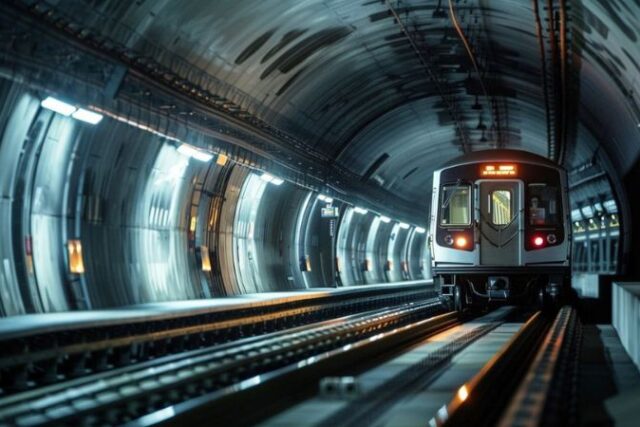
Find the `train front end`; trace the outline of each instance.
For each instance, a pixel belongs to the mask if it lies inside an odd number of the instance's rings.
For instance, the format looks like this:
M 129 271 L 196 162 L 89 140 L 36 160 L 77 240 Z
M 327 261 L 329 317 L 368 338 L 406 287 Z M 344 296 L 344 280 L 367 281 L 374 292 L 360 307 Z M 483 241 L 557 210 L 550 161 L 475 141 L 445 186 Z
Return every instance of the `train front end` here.
M 456 160 L 435 172 L 431 213 L 430 245 L 435 286 L 445 295 L 450 295 L 457 309 L 462 310 L 469 306 L 478 306 L 496 303 L 538 303 L 551 306 L 566 294 L 570 285 L 570 229 L 566 171 L 547 159 L 528 153 L 511 150 L 493 150 L 488 152 L 476 152 Z

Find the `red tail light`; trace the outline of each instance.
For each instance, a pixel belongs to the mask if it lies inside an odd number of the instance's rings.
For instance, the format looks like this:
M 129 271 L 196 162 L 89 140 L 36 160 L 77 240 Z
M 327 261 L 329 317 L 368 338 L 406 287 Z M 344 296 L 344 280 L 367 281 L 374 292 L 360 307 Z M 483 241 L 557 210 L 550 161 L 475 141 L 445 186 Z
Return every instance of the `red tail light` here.
M 544 238 L 541 236 L 534 236 L 532 240 L 533 245 L 536 247 L 542 247 L 544 244 Z

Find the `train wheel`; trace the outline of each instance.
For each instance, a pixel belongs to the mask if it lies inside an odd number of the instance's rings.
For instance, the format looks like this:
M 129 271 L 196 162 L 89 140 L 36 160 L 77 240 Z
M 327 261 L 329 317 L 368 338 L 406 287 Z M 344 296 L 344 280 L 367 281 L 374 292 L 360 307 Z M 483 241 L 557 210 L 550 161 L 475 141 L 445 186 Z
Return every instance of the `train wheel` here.
M 466 306 L 465 296 L 464 289 L 461 285 L 457 284 L 454 289 L 454 307 L 456 311 L 460 314 L 465 310 Z

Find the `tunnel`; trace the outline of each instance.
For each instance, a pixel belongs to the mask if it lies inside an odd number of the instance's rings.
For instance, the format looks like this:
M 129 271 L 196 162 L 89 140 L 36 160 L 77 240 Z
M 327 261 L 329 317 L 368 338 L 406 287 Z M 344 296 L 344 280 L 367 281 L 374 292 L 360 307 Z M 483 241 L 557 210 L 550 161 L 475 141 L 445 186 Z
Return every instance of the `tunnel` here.
M 568 259 L 571 274 L 572 322 L 582 322 L 580 339 L 565 339 L 566 347 L 597 343 L 604 353 L 615 351 L 600 342 L 613 337 L 629 362 L 622 368 L 607 365 L 613 379 L 624 368 L 639 378 L 640 232 L 640 2 L 631 0 L 269 0 L 173 1 L 5 0 L 0 15 L 0 261 L 0 341 L 7 341 L 7 355 L 0 357 L 0 421 L 4 397 L 90 372 L 96 373 L 182 351 L 278 331 L 370 310 L 410 303 L 415 294 L 434 298 L 433 217 L 438 209 L 434 173 L 454 159 L 486 151 L 517 150 L 538 156 L 566 172 Z M 324 372 L 316 382 L 322 394 L 358 401 L 363 384 Z M 617 423 L 617 415 L 595 415 L 576 403 L 583 418 L 559 415 L 554 419 Z M 148 345 L 130 338 L 135 334 L 165 333 L 177 328 L 192 328 Z M 460 388 L 447 416 L 433 423 L 462 422 L 452 414 L 469 392 Z M 243 324 L 210 337 L 200 322 L 219 326 L 241 319 Z M 613 380 L 605 382 L 629 399 L 640 397 L 640 378 L 630 393 Z M 134 416 L 97 418 L 97 423 L 120 424 L 143 415 L 138 408 Z M 42 354 L 70 345 L 89 346 L 77 353 Z M 159 393 L 143 407 L 158 410 L 169 397 Z M 127 344 L 88 344 L 97 339 L 124 339 Z M 29 355 L 19 374 L 12 366 L 19 355 Z M 601 403 L 614 392 L 580 401 Z M 139 425 L 165 420 L 140 418 Z M 250 323 L 260 309 L 261 322 Z M 197 398 L 193 391 L 179 401 Z

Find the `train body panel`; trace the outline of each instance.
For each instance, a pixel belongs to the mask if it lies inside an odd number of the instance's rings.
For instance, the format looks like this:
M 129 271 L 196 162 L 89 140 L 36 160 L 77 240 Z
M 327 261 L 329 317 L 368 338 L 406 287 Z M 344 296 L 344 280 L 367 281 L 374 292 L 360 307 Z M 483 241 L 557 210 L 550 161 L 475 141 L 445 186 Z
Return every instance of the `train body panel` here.
M 430 219 L 430 240 L 434 281 L 444 294 L 453 295 L 458 307 L 471 304 L 476 305 L 494 301 L 554 300 L 567 291 L 570 279 L 570 255 L 571 229 L 566 170 L 546 159 L 530 153 L 513 150 L 491 150 L 471 153 L 454 160 L 434 172 L 432 204 Z

